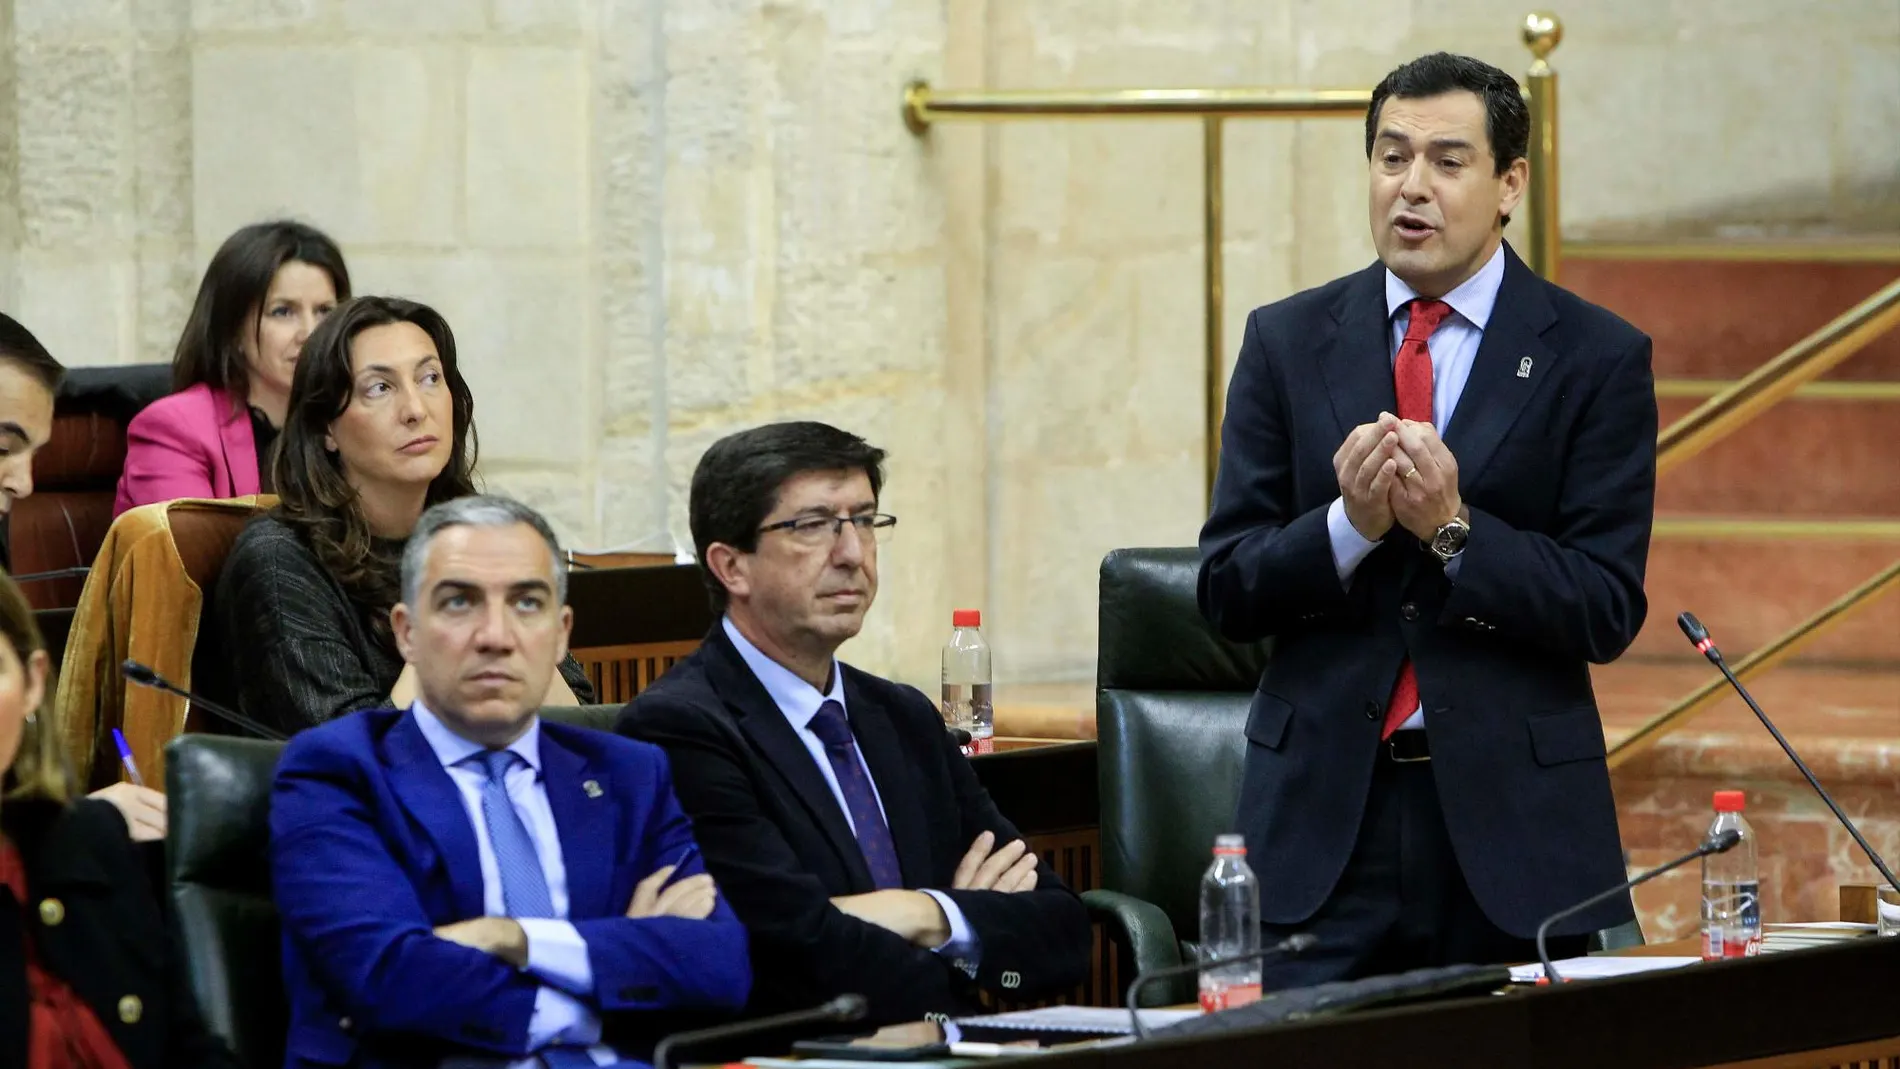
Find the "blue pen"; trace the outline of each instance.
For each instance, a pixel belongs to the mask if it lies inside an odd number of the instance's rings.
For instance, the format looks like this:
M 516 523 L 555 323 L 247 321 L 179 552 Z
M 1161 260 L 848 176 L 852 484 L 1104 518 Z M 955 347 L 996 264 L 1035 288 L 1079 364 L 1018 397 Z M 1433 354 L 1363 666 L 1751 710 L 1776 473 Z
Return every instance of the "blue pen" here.
M 137 767 L 128 743 L 120 729 L 115 727 L 111 731 L 123 765 L 132 783 L 139 786 L 143 787 L 144 783 Z

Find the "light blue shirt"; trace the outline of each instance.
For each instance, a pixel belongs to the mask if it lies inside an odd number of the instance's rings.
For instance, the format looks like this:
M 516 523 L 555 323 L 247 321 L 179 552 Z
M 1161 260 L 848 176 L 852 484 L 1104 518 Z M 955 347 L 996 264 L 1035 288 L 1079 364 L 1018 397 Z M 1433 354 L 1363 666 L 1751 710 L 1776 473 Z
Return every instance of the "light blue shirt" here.
M 505 776 L 504 783 L 515 810 L 533 839 L 549 892 L 554 918 L 515 918 L 526 936 L 528 947 L 527 971 L 543 983 L 537 991 L 529 1028 L 529 1046 L 536 1050 L 555 1044 L 587 1045 L 596 1063 L 606 1065 L 619 1059 L 610 1047 L 598 1046 L 602 1028 L 597 1014 L 581 1000 L 593 994 L 594 983 L 585 940 L 566 918 L 569 906 L 564 863 L 559 836 L 542 777 L 539 737 L 539 718 L 507 749 L 522 758 Z M 411 709 L 421 733 L 459 790 L 473 829 L 483 883 L 484 914 L 488 916 L 507 917 L 499 871 L 481 805 L 481 792 L 488 776 L 479 763 L 465 763 L 486 748 L 453 732 L 418 699 Z M 469 1064 L 495 1065 L 495 1059 L 469 1059 Z M 518 1063 L 539 1066 L 538 1058 Z
M 857 829 L 821 738 L 809 727 L 824 702 L 833 701 L 845 708 L 842 673 L 835 659 L 832 665 L 829 693 L 822 693 L 753 645 L 730 621 L 722 616 L 722 627 L 747 665 L 790 724 L 819 769 L 854 835 Z M 940 891 L 922 889 L 940 905 L 948 921 L 950 937 L 934 951 L 965 963 L 964 970 L 974 976 L 981 946 L 956 903 Z M 889 820 L 875 781 L 859 749 L 856 756 L 876 799 L 880 810 Z
M 1433 367 L 1433 424 L 1442 440 L 1447 431 L 1470 373 L 1488 321 L 1494 309 L 1504 273 L 1504 251 L 1502 243 L 1479 271 L 1443 298 L 1453 311 L 1436 329 L 1427 344 Z M 1381 543 L 1363 538 L 1346 516 L 1342 497 L 1330 504 L 1327 515 L 1328 530 L 1336 570 L 1342 585 L 1349 585 L 1356 568 Z M 1388 269 L 1385 273 L 1385 296 L 1390 322 L 1390 358 L 1394 363 L 1410 318 L 1408 303 L 1420 295 Z M 1424 727 L 1422 707 L 1400 725 L 1401 730 Z M 1445 564 L 1446 575 L 1455 582 L 1462 556 Z

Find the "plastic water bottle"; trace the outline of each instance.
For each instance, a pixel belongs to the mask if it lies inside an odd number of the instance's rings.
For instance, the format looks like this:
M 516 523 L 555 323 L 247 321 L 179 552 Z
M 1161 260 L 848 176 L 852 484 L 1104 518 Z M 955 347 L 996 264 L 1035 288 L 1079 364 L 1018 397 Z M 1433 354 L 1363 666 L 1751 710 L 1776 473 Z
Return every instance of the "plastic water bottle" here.
M 1725 852 L 1705 856 L 1702 861 L 1702 900 L 1703 960 L 1713 960 L 1757 955 L 1761 945 L 1761 924 L 1756 837 L 1742 814 L 1746 795 L 1740 790 L 1716 790 L 1713 801 L 1716 816 L 1707 834 L 1712 837 L 1734 828 L 1741 835 L 1740 842 Z
M 990 753 L 993 749 L 993 717 L 990 649 L 979 630 L 981 621 L 980 610 L 960 609 L 953 612 L 953 633 L 942 651 L 942 716 L 947 726 L 969 732 L 972 742 L 963 748 L 966 754 Z
M 1202 880 L 1200 903 L 1200 961 L 1253 953 L 1261 946 L 1259 882 L 1248 865 L 1243 837 L 1236 834 L 1217 835 L 1213 851 L 1213 861 Z M 1253 961 L 1202 970 L 1199 975 L 1199 1003 L 1206 1013 L 1251 1003 L 1261 997 L 1261 962 Z

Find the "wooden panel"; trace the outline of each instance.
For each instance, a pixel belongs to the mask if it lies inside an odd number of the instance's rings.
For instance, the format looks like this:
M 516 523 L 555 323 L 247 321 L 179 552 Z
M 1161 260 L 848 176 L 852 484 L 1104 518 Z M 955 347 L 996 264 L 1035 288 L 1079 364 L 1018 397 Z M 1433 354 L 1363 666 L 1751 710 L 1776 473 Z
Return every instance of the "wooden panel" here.
M 599 704 L 619 704 L 629 701 L 701 644 L 698 639 L 687 641 L 659 642 L 577 648 L 571 651 L 593 683 Z
M 1839 886 L 1839 920 L 1849 922 L 1873 924 L 1878 923 L 1878 887 L 1872 884 L 1844 884 Z
M 1900 1069 L 1900 1036 L 1847 1046 L 1775 1056 L 1763 1059 L 1726 1063 L 1718 1069 Z

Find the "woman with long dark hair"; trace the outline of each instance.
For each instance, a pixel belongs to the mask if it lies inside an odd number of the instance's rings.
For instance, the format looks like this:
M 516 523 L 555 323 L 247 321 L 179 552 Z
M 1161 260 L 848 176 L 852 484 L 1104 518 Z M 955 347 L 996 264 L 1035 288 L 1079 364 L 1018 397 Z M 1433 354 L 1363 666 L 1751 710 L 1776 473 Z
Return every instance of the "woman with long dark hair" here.
M 284 424 L 294 372 L 302 345 L 325 315 L 350 293 L 350 279 L 340 250 L 326 234 L 299 222 L 280 220 L 246 226 L 231 235 L 212 258 L 173 356 L 173 394 L 149 405 L 127 427 L 127 455 L 113 514 L 140 505 L 186 497 L 225 498 L 271 491 L 270 448 Z
M 0 574 L 0 769 L 7 790 L 0 804 L 0 1065 L 47 1069 L 237 1069 L 237 1060 L 203 1022 L 174 937 L 120 814 L 103 801 L 76 798 L 49 696 L 50 657 L 25 599 L 11 579 Z
M 389 611 L 399 599 L 402 545 L 428 506 L 475 492 L 476 441 L 472 397 L 458 367 L 454 338 L 445 319 L 426 305 L 390 297 L 362 297 L 341 304 L 305 343 L 273 471 L 280 505 L 245 528 L 224 565 L 210 604 L 215 638 L 204 652 L 220 663 L 209 670 L 227 674 L 224 688 L 246 716 L 290 733 L 356 709 L 406 705 L 414 695 L 413 674 L 403 665 L 390 628 Z M 568 704 L 593 695 L 585 675 L 570 655 L 546 697 L 548 704 Z

